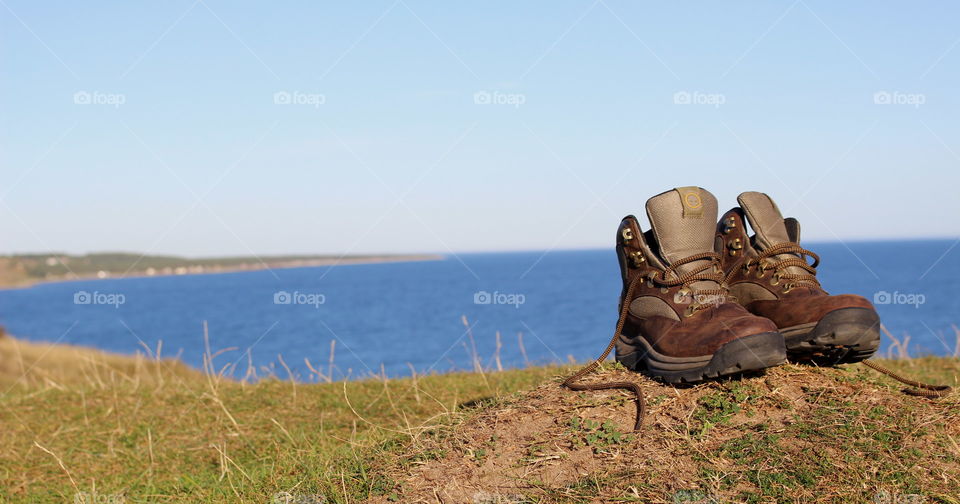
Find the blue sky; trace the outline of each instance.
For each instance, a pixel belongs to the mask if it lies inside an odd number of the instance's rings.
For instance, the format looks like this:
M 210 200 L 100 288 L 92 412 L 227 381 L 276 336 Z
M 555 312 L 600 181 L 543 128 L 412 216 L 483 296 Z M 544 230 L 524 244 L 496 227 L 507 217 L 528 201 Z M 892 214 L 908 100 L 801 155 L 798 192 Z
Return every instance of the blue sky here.
M 702 185 L 716 194 L 724 211 L 744 189 L 770 192 L 785 213 L 800 218 L 807 240 L 829 240 L 960 236 L 960 134 L 960 33 L 957 6 L 946 3 L 844 3 L 812 1 L 660 4 L 612 1 L 433 3 L 404 0 L 332 3 L 196 1 L 76 3 L 0 0 L 0 253 L 55 250 L 74 252 L 113 250 L 190 255 L 517 250 L 610 246 L 620 216 L 642 211 L 647 197 L 678 185 Z

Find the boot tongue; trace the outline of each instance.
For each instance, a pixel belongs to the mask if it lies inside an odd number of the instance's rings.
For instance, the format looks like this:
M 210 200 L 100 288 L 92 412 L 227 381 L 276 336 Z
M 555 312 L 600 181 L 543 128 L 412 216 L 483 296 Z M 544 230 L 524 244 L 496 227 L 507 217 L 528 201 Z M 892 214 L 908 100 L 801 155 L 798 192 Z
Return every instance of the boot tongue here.
M 701 253 L 714 251 L 714 233 L 717 217 L 717 200 L 712 194 L 700 187 L 681 187 L 660 194 L 649 199 L 646 204 L 646 210 L 661 258 L 669 265 L 687 257 Z M 702 266 L 703 261 L 696 261 L 681 266 L 677 269 L 681 274 Z M 693 287 L 697 289 L 717 288 L 715 282 L 694 282 Z
M 782 243 L 790 242 L 783 216 L 771 198 L 767 194 L 756 192 L 744 192 L 738 198 L 738 202 L 745 212 L 748 221 L 756 236 L 756 246 L 763 250 Z
M 761 251 L 783 243 L 791 243 L 783 217 L 778 208 L 771 198 L 764 193 L 756 192 L 744 192 L 738 198 L 738 202 L 745 213 L 748 222 L 755 233 L 754 246 Z M 796 266 L 785 267 L 785 273 L 802 274 L 806 271 Z M 794 254 L 778 254 L 772 258 L 779 260 L 784 260 L 798 257 Z

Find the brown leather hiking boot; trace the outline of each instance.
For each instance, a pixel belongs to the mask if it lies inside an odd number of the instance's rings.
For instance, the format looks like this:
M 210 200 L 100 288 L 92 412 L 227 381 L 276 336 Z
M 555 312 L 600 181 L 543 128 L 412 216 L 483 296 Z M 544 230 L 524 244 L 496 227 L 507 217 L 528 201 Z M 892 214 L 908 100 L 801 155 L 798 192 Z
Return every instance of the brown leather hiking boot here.
M 789 359 L 796 361 L 808 360 L 831 364 L 855 362 L 869 358 L 878 349 L 880 321 L 875 309 L 867 299 L 857 295 L 830 295 L 822 289 L 816 277 L 819 256 L 799 246 L 800 230 L 798 220 L 791 218 L 784 219 L 776 205 L 768 195 L 757 192 L 744 192 L 737 198 L 740 206 L 728 211 L 718 223 L 714 248 L 722 257 L 723 267 L 731 294 L 750 312 L 772 320 L 784 336 Z M 744 224 L 748 222 L 755 234 L 749 238 Z M 807 262 L 808 257 L 814 259 L 812 264 Z
M 653 197 L 645 204 L 652 230 L 642 234 L 635 216 L 625 216 L 618 230 L 616 244 L 623 282 L 621 298 L 621 316 L 615 341 L 616 359 L 625 366 L 672 383 L 691 382 L 779 365 L 786 359 L 783 339 L 773 322 L 750 313 L 738 304 L 728 301 L 719 257 L 713 248 L 714 220 L 717 214 L 717 202 L 713 195 L 700 187 L 681 187 Z

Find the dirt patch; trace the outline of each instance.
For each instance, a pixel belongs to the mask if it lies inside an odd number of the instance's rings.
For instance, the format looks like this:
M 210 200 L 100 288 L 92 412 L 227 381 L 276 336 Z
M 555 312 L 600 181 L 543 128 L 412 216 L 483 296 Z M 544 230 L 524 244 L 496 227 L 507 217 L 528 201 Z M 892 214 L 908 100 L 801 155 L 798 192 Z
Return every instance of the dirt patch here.
M 607 369 L 588 378 L 597 381 L 630 380 L 640 382 L 649 407 L 642 430 L 631 432 L 634 409 L 630 394 L 617 391 L 573 392 L 558 386 L 559 379 L 485 408 L 456 415 L 451 425 L 433 430 L 412 440 L 402 454 L 385 461 L 381 469 L 395 488 L 371 502 L 486 503 L 553 502 L 613 502 L 870 501 L 880 495 L 956 495 L 960 490 L 960 449 L 951 453 L 951 441 L 960 439 L 958 404 L 955 396 L 935 401 L 903 396 L 897 389 L 861 366 L 827 369 L 787 365 L 762 374 L 681 388 L 658 383 L 623 370 Z

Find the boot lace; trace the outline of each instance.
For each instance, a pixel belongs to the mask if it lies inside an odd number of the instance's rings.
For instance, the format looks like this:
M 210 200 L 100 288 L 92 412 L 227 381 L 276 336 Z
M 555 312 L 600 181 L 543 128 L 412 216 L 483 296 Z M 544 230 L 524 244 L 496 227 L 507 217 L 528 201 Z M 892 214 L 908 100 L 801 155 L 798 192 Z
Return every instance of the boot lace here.
M 909 387 L 904 389 L 901 392 L 907 395 L 931 398 L 938 398 L 948 396 L 952 391 L 952 387 L 948 385 L 940 385 L 928 384 L 907 378 L 876 363 L 870 360 L 865 360 L 860 363 L 866 366 L 888 376 L 901 383 Z
M 818 255 L 794 243 L 781 243 L 760 252 L 758 256 L 744 261 L 742 268 L 747 272 L 756 265 L 758 277 L 763 277 L 769 269 L 773 271 L 774 286 L 781 281 L 787 281 L 784 285 L 784 292 L 788 292 L 794 288 L 802 286 L 821 288 L 820 284 L 816 277 L 816 268 L 821 260 Z M 788 273 L 786 268 L 797 267 L 803 269 L 803 273 Z M 783 254 L 795 254 L 795 256 L 781 259 L 776 257 Z M 727 276 L 727 281 L 737 268 L 733 268 Z M 812 264 L 807 262 L 806 257 L 814 259 Z
M 705 252 L 682 259 L 661 271 L 645 277 L 650 281 L 665 287 L 680 285 L 694 296 L 694 301 L 687 310 L 692 313 L 707 306 L 695 301 L 699 296 L 727 296 L 728 292 L 722 283 L 724 277 L 720 263 L 720 255 L 710 252 Z M 562 385 L 574 391 L 623 389 L 632 391 L 635 397 L 636 411 L 634 430 L 640 430 L 646 409 L 644 397 L 639 384 L 631 381 L 619 381 L 596 383 L 577 383 L 586 375 L 601 366 L 615 346 L 617 340 L 621 335 L 629 309 L 629 301 L 644 277 L 637 275 L 629 285 L 621 307 L 614 334 L 604 352 L 595 360 L 564 380 Z M 714 281 L 722 286 L 717 289 L 689 289 L 688 285 L 697 281 Z M 708 259 L 710 262 L 682 274 L 677 273 L 677 267 L 693 262 Z
M 729 292 L 725 286 L 725 276 L 722 271 L 720 254 L 712 252 L 704 252 L 678 260 L 663 270 L 651 272 L 647 277 L 649 281 L 662 287 L 670 287 L 681 286 L 678 296 L 682 298 L 690 297 L 691 303 L 684 316 L 690 316 L 695 312 L 710 306 L 722 303 L 729 297 Z M 720 287 L 713 289 L 697 289 L 691 288 L 691 284 L 700 281 L 708 281 L 717 283 Z M 694 262 L 709 260 L 709 261 L 683 274 L 678 273 L 678 267 Z
M 623 329 L 629 308 L 629 301 L 643 277 L 637 275 L 629 285 L 625 298 L 622 304 L 615 331 L 608 345 L 602 354 L 595 360 L 564 380 L 561 385 L 575 391 L 617 389 L 624 389 L 632 391 L 635 397 L 636 407 L 636 412 L 634 428 L 635 431 L 640 429 L 645 413 L 645 403 L 643 394 L 639 384 L 631 381 L 617 381 L 598 383 L 577 383 L 580 379 L 600 366 L 613 349 Z

